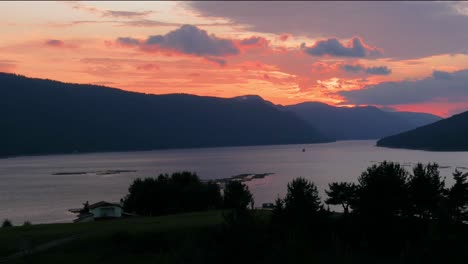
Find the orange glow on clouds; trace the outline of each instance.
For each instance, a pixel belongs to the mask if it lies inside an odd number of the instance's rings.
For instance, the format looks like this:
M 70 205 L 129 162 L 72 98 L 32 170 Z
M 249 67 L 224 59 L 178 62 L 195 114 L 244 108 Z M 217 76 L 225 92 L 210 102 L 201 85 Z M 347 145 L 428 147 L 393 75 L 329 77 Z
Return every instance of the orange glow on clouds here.
M 448 117 L 460 113 L 464 111 L 468 111 L 468 104 L 463 102 L 463 103 L 457 102 L 459 103 L 449 102 L 430 102 L 426 103 L 422 103 L 407 105 L 392 105 L 391 107 L 399 111 L 418 112 L 426 112 L 434 114 L 443 117 Z
M 314 45 L 322 36 L 315 38 L 282 33 L 278 35 L 247 31 L 248 27 L 244 25 L 237 25 L 223 18 L 212 19 L 195 14 L 190 10 L 182 8 L 183 3 L 163 2 L 103 2 L 91 3 L 65 3 L 61 2 L 27 3 L 36 8 L 41 7 L 45 13 L 39 17 L 32 9 L 21 12 L 25 5 L 4 2 L 0 11 L 0 71 L 16 73 L 32 77 L 47 78 L 67 82 L 100 84 L 132 91 L 155 94 L 174 93 L 185 93 L 223 97 L 230 97 L 248 94 L 257 94 L 277 104 L 292 104 L 307 101 L 318 101 L 339 106 L 345 99 L 337 92 L 361 89 L 366 86 L 382 82 L 424 78 L 431 75 L 433 69 L 452 71 L 468 68 L 468 55 L 442 54 L 409 60 L 386 58 L 347 58 L 328 56 L 310 56 L 301 50 L 300 43 L 305 42 Z M 115 42 L 118 37 L 130 37 L 141 40 L 156 35 L 163 35 L 178 28 L 183 24 L 191 24 L 219 37 L 233 42 L 240 53 L 220 56 L 200 56 L 154 45 L 142 47 Z M 463 104 L 437 101 L 418 104 L 392 106 L 399 110 L 428 112 L 444 116 L 463 108 Z M 387 75 L 367 75 L 364 70 L 353 72 L 343 70 L 343 65 L 370 67 L 386 66 L 393 71 Z M 367 40 L 357 36 L 348 42 L 340 40 L 347 47 L 353 47 L 353 39 L 358 39 L 367 49 L 382 52 L 379 48 L 365 44 Z

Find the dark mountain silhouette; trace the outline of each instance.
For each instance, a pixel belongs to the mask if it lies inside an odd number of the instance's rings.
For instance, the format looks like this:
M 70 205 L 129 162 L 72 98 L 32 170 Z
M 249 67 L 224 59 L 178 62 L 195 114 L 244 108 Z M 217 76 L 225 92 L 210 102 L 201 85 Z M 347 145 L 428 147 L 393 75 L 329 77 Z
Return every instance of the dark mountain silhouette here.
M 335 107 L 323 103 L 313 102 L 306 102 L 294 105 L 286 106 L 284 108 L 297 114 L 298 116 L 316 127 L 322 133 L 338 140 L 376 139 L 413 129 L 420 126 L 435 122 L 442 118 L 434 115 L 423 113 L 401 112 L 387 112 L 373 106 L 359 107 Z
M 292 113 L 281 111 L 271 105 L 254 100 L 243 100 L 239 97 L 230 99 L 182 94 L 153 95 L 131 92 L 100 86 L 64 83 L 50 80 L 36 79 L 10 74 L 0 73 L 0 109 L 2 124 L 0 135 L 0 156 L 19 155 L 109 151 L 146 150 L 154 149 L 281 144 L 330 142 L 331 141 L 318 132 L 315 128 Z
M 468 151 L 468 111 L 443 120 L 402 133 L 384 138 L 377 142 L 377 146 L 389 147 L 438 151 Z

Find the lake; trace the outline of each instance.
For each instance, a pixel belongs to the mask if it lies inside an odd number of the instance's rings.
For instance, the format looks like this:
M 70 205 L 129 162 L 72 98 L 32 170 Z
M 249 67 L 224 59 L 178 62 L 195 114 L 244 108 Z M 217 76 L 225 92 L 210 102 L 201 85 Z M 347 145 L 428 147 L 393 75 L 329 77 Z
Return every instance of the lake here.
M 446 183 L 450 186 L 453 182 L 451 174 L 456 167 L 468 167 L 468 152 L 434 152 L 385 148 L 375 147 L 375 140 L 363 141 L 341 141 L 333 143 L 213 148 L 126 152 L 36 156 L 30 156 L 0 159 L 0 220 L 7 218 L 19 225 L 28 220 L 35 224 L 39 223 L 70 222 L 74 217 L 67 209 L 81 207 L 86 200 L 92 203 L 102 200 L 117 202 L 125 195 L 132 180 L 138 177 L 156 176 L 161 173 L 170 173 L 184 170 L 197 172 L 201 179 L 224 178 L 246 173 L 275 173 L 262 179 L 256 179 L 247 183 L 254 196 L 256 207 L 265 202 L 273 202 L 277 196 L 283 197 L 286 192 L 286 186 L 293 178 L 304 177 L 313 181 L 323 196 L 329 182 L 336 181 L 356 181 L 362 171 L 376 162 L 386 160 L 400 162 L 410 169 L 413 164 L 419 162 L 438 162 L 441 167 L 441 174 L 447 177 Z

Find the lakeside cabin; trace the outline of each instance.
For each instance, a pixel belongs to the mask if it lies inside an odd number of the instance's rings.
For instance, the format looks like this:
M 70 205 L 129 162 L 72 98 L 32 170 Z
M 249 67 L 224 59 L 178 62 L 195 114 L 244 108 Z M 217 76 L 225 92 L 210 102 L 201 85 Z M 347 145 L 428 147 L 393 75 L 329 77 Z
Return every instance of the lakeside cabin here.
M 83 222 L 87 222 L 105 220 L 121 218 L 130 214 L 123 213 L 123 209 L 121 205 L 117 203 L 110 203 L 105 201 L 101 201 L 90 205 L 89 206 L 88 202 L 85 203 L 83 208 L 75 209 L 71 209 L 68 211 L 77 214 L 77 219 L 73 220 L 74 223 Z

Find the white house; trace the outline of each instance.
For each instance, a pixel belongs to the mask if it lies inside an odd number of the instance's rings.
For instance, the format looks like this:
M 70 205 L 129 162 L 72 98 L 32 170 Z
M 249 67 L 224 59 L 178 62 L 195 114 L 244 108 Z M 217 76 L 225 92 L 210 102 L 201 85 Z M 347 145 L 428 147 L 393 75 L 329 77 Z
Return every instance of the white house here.
M 73 213 L 78 213 L 78 218 L 72 222 L 87 222 L 100 220 L 120 218 L 124 216 L 123 207 L 119 204 L 115 203 L 111 203 L 103 201 L 102 201 L 89 205 L 85 204 L 84 208 L 80 209 L 70 209 L 69 211 Z

